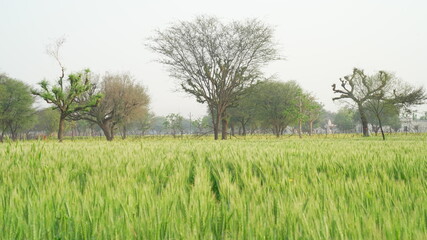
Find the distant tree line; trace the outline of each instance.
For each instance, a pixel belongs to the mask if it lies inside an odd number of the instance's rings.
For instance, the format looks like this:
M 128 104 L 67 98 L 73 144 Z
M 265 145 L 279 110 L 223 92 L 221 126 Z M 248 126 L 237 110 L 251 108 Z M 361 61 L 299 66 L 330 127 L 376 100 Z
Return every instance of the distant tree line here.
M 192 21 L 180 21 L 163 30 L 157 30 L 146 46 L 158 54 L 158 61 L 167 66 L 170 74 L 176 80 L 183 91 L 195 97 L 196 101 L 207 104 L 207 115 L 197 119 L 189 119 L 175 113 L 164 117 L 156 116 L 149 111 L 150 98 L 145 87 L 138 83 L 130 73 L 106 73 L 102 75 L 92 73 L 89 69 L 67 74 L 66 69 L 60 57 L 60 50 L 66 40 L 60 39 L 47 48 L 47 53 L 58 62 L 60 73 L 54 84 L 46 80 L 41 81 L 36 88 L 31 88 L 25 84 L 4 74 L 0 74 L 0 140 L 3 141 L 6 136 L 14 140 L 37 136 L 49 136 L 56 131 L 59 142 L 63 140 L 64 135 L 79 136 L 95 136 L 104 135 L 108 141 L 112 141 L 118 133 L 123 139 L 130 135 L 170 135 L 178 137 L 188 134 L 199 136 L 213 134 L 214 139 L 226 139 L 232 136 L 252 134 L 273 134 L 278 137 L 284 134 L 309 135 L 321 132 L 355 132 L 360 122 L 363 136 L 369 136 L 370 129 L 376 133 L 380 132 L 385 140 L 385 129 L 397 131 L 400 127 L 399 115 L 411 113 L 411 106 L 423 104 L 427 98 L 424 88 L 415 88 L 398 79 L 390 72 L 380 71 L 373 75 L 367 75 L 363 70 L 355 68 L 352 73 L 340 79 L 340 83 L 331 85 L 333 93 L 338 94 L 333 100 L 349 100 L 349 105 L 335 113 L 325 111 L 314 95 L 306 91 L 295 81 L 284 82 L 267 77 L 262 71 L 264 66 L 272 61 L 282 59 L 273 35 L 274 29 L 258 20 L 236 21 L 224 23 L 213 17 L 201 16 Z M 37 110 L 33 108 L 35 97 L 43 99 L 51 107 Z
M 362 132 L 362 125 L 359 112 L 356 108 L 349 106 L 342 108 L 336 112 L 327 112 L 323 107 L 312 95 L 306 92 L 294 81 L 284 82 L 268 80 L 260 82 L 248 88 L 236 104 L 229 109 L 227 117 L 228 124 L 227 131 L 231 136 L 242 136 L 254 134 L 273 134 L 280 137 L 285 134 L 306 135 L 325 133 L 355 133 Z M 179 138 L 185 135 L 202 136 L 213 134 L 212 117 L 207 110 L 207 115 L 197 118 L 192 118 L 175 113 L 164 116 L 156 116 L 148 110 L 148 94 L 138 94 L 138 87 L 125 90 L 126 84 L 119 84 L 124 78 L 126 83 L 132 77 L 127 74 L 117 74 L 107 73 L 102 76 L 91 75 L 95 81 L 88 95 L 102 93 L 103 97 L 98 105 L 89 111 L 73 115 L 65 121 L 62 136 L 72 137 L 86 136 L 99 137 L 103 136 L 109 140 L 113 140 L 112 136 L 118 135 L 125 139 L 128 135 L 137 136 L 154 135 L 161 136 L 168 135 Z M 7 137 L 13 140 L 50 137 L 57 132 L 60 124 L 60 111 L 55 108 L 33 109 L 34 99 L 28 86 L 17 80 L 2 74 L 0 89 L 1 94 L 0 101 L 1 116 L 0 120 L 1 140 Z M 382 111 L 380 116 L 385 132 L 395 132 L 402 128 L 400 118 L 402 114 L 397 108 L 389 106 Z M 119 112 L 128 111 L 126 102 L 131 102 L 106 91 L 104 81 L 116 83 L 123 88 L 113 87 L 122 91 L 136 91 L 138 107 L 128 115 Z M 375 113 L 368 109 L 366 114 L 369 130 L 377 135 L 380 131 L 379 122 Z M 106 109 L 114 110 L 114 116 L 109 113 L 105 114 Z M 328 126 L 328 120 L 332 122 L 334 126 Z M 130 81 L 132 86 L 136 82 Z M 425 115 L 419 118 L 424 119 Z

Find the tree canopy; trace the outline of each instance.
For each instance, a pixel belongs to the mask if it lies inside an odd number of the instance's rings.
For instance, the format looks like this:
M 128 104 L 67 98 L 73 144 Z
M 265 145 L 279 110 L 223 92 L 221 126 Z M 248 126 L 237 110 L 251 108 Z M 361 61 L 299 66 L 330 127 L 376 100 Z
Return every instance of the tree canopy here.
M 244 89 L 256 82 L 262 76 L 261 67 L 273 60 L 279 59 L 277 47 L 273 39 L 273 29 L 257 20 L 249 20 L 241 22 L 235 21 L 225 24 L 213 17 L 199 17 L 192 21 L 181 21 L 162 31 L 157 31 L 148 47 L 160 54 L 159 62 L 168 66 L 171 76 L 177 79 L 182 90 L 196 97 L 197 102 L 207 103 L 210 113 L 213 117 L 214 137 L 218 139 L 219 122 L 223 123 L 222 139 L 226 139 L 227 129 L 227 109 L 232 106 L 243 93 Z
M 275 81 L 265 81 L 253 86 L 250 91 L 250 97 L 253 101 L 252 106 L 256 107 L 255 114 L 256 118 L 265 125 L 270 127 L 275 135 L 278 137 L 283 133 L 286 127 L 297 122 L 299 109 L 298 104 L 298 97 L 302 90 L 300 86 L 294 81 L 283 82 Z
M 31 124 L 33 123 L 34 113 L 35 112 L 32 106 L 34 102 L 34 99 L 31 94 L 28 86 L 21 81 L 11 78 L 4 74 L 0 74 L 0 137 L 0 141 L 3 141 L 3 138 L 6 132 L 10 133 L 11 138 L 15 141 L 18 137 L 18 132 L 31 128 Z

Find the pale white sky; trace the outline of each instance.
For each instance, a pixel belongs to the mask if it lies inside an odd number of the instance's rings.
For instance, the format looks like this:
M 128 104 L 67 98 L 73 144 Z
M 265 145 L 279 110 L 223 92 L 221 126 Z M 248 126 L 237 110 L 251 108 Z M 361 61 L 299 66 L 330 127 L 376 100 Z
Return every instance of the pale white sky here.
M 282 81 L 297 80 L 303 88 L 315 94 L 328 110 L 336 110 L 338 105 L 330 100 L 333 96 L 330 86 L 341 77 L 351 73 L 353 67 L 363 68 L 370 73 L 380 70 L 392 71 L 403 80 L 415 85 L 427 85 L 427 0 L 369 0 L 275 1 L 271 0 L 255 1 L 214 0 L 210 1 L 192 0 L 168 1 L 163 0 L 151 1 L 122 0 L 118 1 L 95 0 L 0 0 L 0 72 L 4 72 L 33 86 L 42 79 L 55 80 L 59 73 L 59 69 L 54 60 L 45 54 L 46 45 L 63 35 L 68 39 L 62 49 L 62 59 L 68 71 L 77 71 L 87 67 L 96 73 L 128 71 L 134 75 L 136 79 L 148 87 L 152 100 L 151 108 L 157 115 L 166 115 L 170 113 L 180 113 L 187 117 L 191 111 L 193 116 L 205 115 L 206 107 L 196 102 L 193 97 L 174 91 L 176 87 L 174 79 L 169 77 L 165 67 L 153 61 L 157 56 L 144 46 L 146 39 L 153 34 L 154 29 L 164 29 L 168 24 L 178 20 L 192 20 L 196 16 L 204 14 L 216 16 L 225 21 L 233 19 L 257 18 L 275 27 L 275 35 L 283 54 L 288 60 L 273 63 L 266 68 L 267 74 L 276 74 Z

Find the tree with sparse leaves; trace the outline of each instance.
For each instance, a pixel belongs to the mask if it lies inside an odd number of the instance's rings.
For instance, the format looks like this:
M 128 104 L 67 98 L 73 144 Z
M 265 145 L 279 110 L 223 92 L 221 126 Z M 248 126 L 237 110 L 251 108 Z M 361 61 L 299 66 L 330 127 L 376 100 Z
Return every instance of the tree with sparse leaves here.
M 342 78 L 340 78 L 340 88 L 335 84 L 332 85 L 333 92 L 341 95 L 333 98 L 333 100 L 348 99 L 352 100 L 356 105 L 361 119 L 363 134 L 365 136 L 369 136 L 367 113 L 367 106 L 370 106 L 372 111 L 376 111 L 376 115 L 380 117 L 381 106 L 385 106 L 385 103 L 392 104 L 399 107 L 401 109 L 409 109 L 410 106 L 422 104 L 426 98 L 425 90 L 421 87 L 415 88 L 403 83 L 393 76 L 394 75 L 384 71 L 380 71 L 374 75 L 370 76 L 365 74 L 363 70 L 354 68 L 353 73 Z
M 169 130 L 173 137 L 176 137 L 177 134 L 180 133 L 182 137 L 184 129 L 183 122 L 184 118 L 179 114 L 175 114 L 173 113 L 168 115 L 167 115 L 164 123 L 164 127 Z
M 35 114 L 36 119 L 36 123 L 33 129 L 35 131 L 40 132 L 44 132 L 45 136 L 49 136 L 58 130 L 59 122 L 59 116 L 57 113 L 57 111 L 51 108 L 46 108 L 44 109 L 38 110 Z
M 70 116 L 75 119 L 83 119 L 97 124 L 102 130 L 107 140 L 111 142 L 114 138 L 115 130 L 118 125 L 126 126 L 126 124 L 137 118 L 141 118 L 148 113 L 148 109 L 150 98 L 145 87 L 136 82 L 135 78 L 129 73 L 106 73 L 100 82 L 93 84 L 91 90 L 79 97 L 81 102 L 86 102 L 95 96 L 100 95 L 104 96 L 97 106 L 88 111 L 77 111 Z M 125 133 L 125 128 L 121 133 Z
M 374 131 L 376 135 L 380 130 L 382 135 L 383 140 L 385 140 L 385 136 L 383 126 L 387 126 L 393 127 L 397 125 L 396 120 L 399 122 L 399 112 L 400 112 L 399 108 L 394 105 L 378 99 L 369 100 L 366 104 L 368 122 L 371 124 L 373 132 Z
M 306 121 L 308 122 L 309 128 L 309 135 L 313 135 L 313 126 L 316 121 L 321 117 L 323 110 L 323 105 L 317 101 L 316 101 L 315 97 L 309 94 L 307 96 L 306 94 L 306 99 L 304 107 L 304 113 L 306 117 Z
M 58 139 L 61 143 L 63 136 L 65 122 L 74 112 L 88 111 L 97 105 L 102 96 L 101 94 L 94 95 L 89 99 L 84 102 L 79 101 L 78 98 L 87 92 L 92 88 L 92 83 L 90 79 L 91 75 L 89 69 L 77 73 L 69 74 L 67 79 L 65 79 L 65 68 L 60 60 L 59 51 L 65 40 L 61 39 L 54 44 L 47 48 L 47 53 L 57 61 L 61 70 L 61 74 L 55 85 L 51 86 L 47 80 L 44 80 L 39 83 L 40 89 L 32 89 L 32 94 L 40 97 L 48 103 L 54 105 L 54 109 L 58 110 L 60 114 L 59 120 Z
M 340 108 L 337 113 L 334 115 L 333 122 L 340 131 L 344 133 L 347 133 L 355 131 L 357 122 L 355 119 L 356 112 L 354 109 L 348 108 Z
M 239 133 L 244 136 L 247 134 L 247 129 L 250 122 L 256 119 L 257 109 L 257 95 L 252 92 L 255 86 L 247 88 L 244 95 L 240 98 L 238 100 L 235 105 L 228 110 L 230 118 L 230 124 L 232 128 L 232 135 L 234 135 L 234 127 L 237 125 L 239 129 Z
M 168 66 L 171 75 L 178 80 L 182 90 L 196 97 L 197 102 L 207 103 L 212 119 L 214 134 L 214 138 L 218 139 L 220 121 L 222 126 L 222 139 L 227 139 L 228 122 L 227 109 L 231 107 L 243 93 L 244 89 L 253 84 L 262 76 L 261 67 L 273 60 L 279 59 L 278 51 L 273 38 L 273 29 L 257 20 L 250 20 L 242 22 L 234 21 L 228 24 L 224 24 L 214 17 L 198 17 L 193 22 L 181 21 L 162 31 L 157 31 L 155 36 L 151 40 L 149 48 L 161 55 L 159 62 Z

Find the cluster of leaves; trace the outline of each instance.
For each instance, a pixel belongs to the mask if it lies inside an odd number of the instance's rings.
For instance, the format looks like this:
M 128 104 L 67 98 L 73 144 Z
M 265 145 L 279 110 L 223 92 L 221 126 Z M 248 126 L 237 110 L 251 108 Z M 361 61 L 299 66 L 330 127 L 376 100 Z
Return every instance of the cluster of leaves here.
M 47 80 L 44 80 L 39 83 L 41 90 L 33 89 L 32 92 L 33 94 L 38 96 L 45 100 L 46 102 L 54 105 L 53 109 L 57 109 L 61 114 L 64 118 L 68 118 L 72 114 L 79 111 L 89 111 L 93 107 L 97 105 L 98 101 L 102 98 L 101 94 L 96 95 L 89 99 L 83 102 L 78 100 L 78 97 L 87 92 L 91 89 L 93 85 L 90 80 L 90 69 L 86 69 L 81 72 L 70 74 L 67 79 L 68 84 L 64 83 L 62 78 L 59 79 L 56 85 L 51 86 Z

